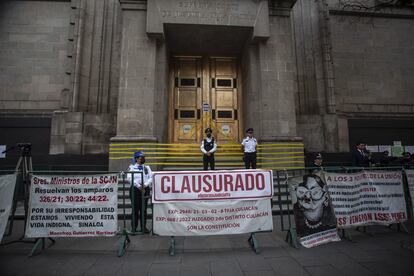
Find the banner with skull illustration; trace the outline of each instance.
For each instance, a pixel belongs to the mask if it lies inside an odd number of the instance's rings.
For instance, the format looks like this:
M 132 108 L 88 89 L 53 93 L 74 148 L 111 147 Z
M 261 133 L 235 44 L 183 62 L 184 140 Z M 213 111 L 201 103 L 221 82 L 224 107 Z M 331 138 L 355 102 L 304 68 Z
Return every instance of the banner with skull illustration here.
M 336 225 L 336 220 L 334 212 L 328 192 L 327 186 L 324 180 L 319 174 L 315 173 L 289 179 L 289 185 L 291 193 L 297 236 L 302 246 L 309 248 L 333 241 L 340 241 L 340 238 L 337 232 Z

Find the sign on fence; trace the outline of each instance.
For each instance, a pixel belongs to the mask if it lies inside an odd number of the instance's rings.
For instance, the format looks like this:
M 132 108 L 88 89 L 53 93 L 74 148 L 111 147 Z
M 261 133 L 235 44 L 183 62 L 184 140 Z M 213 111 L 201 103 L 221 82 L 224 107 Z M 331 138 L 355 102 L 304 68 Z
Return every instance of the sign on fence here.
M 385 225 L 402 222 L 407 219 L 405 199 L 402 183 L 402 175 L 401 171 L 364 171 L 362 172 L 349 174 L 337 173 L 326 173 L 325 177 L 328 186 L 339 228 L 344 228 L 377 224 Z
M 26 227 L 26 236 L 30 238 L 45 237 L 73 237 L 96 236 L 112 236 L 116 234 L 117 228 L 117 202 L 118 180 L 117 174 L 105 174 L 101 175 L 54 176 L 46 175 L 32 175 L 31 184 L 28 219 Z
M 153 186 L 154 233 L 161 235 L 176 236 L 236 234 L 265 231 L 271 231 L 273 228 L 271 206 L 270 201 L 273 194 L 273 180 L 272 171 L 242 170 L 238 171 L 173 172 L 160 172 L 154 173 Z
M 5 230 L 7 226 L 9 216 L 12 204 L 15 187 L 16 181 L 16 174 L 10 174 L 8 175 L 1 175 L 0 178 L 0 243 L 2 239 L 5 231 Z
M 336 226 L 336 220 L 326 184 L 321 176 L 317 174 L 309 174 L 303 176 L 289 179 L 289 188 L 290 186 L 297 235 L 302 246 L 309 248 L 333 241 L 339 241 L 340 239 L 337 233 Z

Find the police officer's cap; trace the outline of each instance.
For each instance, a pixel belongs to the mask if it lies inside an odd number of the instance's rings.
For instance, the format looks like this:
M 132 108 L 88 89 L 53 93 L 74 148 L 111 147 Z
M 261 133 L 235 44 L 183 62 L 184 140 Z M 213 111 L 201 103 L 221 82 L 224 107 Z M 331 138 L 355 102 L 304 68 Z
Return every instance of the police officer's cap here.
M 248 128 L 247 130 L 246 128 L 246 133 L 255 131 L 252 129 L 254 128 Z
M 212 133 L 212 129 L 210 128 L 206 128 L 205 131 L 205 133 Z
M 143 152 L 141 151 L 136 151 L 134 154 L 134 158 L 144 157 L 145 156 Z
M 314 155 L 314 159 L 323 159 L 321 153 L 317 153 Z

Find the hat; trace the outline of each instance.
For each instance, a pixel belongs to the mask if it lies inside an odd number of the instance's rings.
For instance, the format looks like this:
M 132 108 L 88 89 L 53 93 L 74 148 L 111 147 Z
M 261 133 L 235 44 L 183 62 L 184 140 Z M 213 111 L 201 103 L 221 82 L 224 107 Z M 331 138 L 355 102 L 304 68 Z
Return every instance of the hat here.
M 208 132 L 212 133 L 212 129 L 208 127 L 208 128 L 205 129 L 205 133 L 209 133 Z
M 254 128 L 248 128 L 246 131 L 246 133 L 255 131 L 252 129 Z
M 314 156 L 314 160 L 317 159 L 323 159 L 321 153 L 316 153 Z
M 145 156 L 143 152 L 141 151 L 136 151 L 134 154 L 134 158 L 144 157 Z

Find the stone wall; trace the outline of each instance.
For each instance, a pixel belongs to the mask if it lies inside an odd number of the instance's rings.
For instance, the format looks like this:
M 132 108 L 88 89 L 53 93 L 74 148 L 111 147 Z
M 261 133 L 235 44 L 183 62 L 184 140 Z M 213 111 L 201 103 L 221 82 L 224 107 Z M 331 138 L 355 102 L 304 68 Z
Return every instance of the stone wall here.
M 69 51 L 67 55 L 68 59 L 66 73 L 70 79 L 70 83 L 62 95 L 63 103 L 54 113 L 52 119 L 50 154 L 88 154 L 107 153 L 109 140 L 115 133 L 118 98 L 119 77 L 120 33 L 119 25 L 121 21 L 119 4 L 118 0 L 101 1 L 97 0 L 72 0 L 70 5 L 72 12 L 70 22 L 69 35 L 67 39 L 67 44 Z
M 368 118 L 374 120 L 380 118 L 413 119 L 414 101 L 412 94 L 414 87 L 412 75 L 414 71 L 414 20 L 414 10 L 408 6 L 395 6 L 374 10 L 340 6 L 338 0 L 322 0 L 312 1 L 298 0 L 293 9 L 293 22 L 298 88 L 296 96 L 296 107 L 298 134 L 304 138 L 305 146 L 309 151 L 343 152 L 349 150 L 348 120 L 352 118 Z M 356 3 L 371 5 L 376 1 L 366 0 Z
M 265 43 L 261 42 L 259 46 L 259 54 L 261 78 L 261 117 L 262 131 L 261 135 L 263 140 L 276 140 L 292 139 L 297 135 L 296 130 L 296 122 L 294 97 L 297 87 L 295 83 L 294 57 L 292 43 L 291 22 L 289 16 L 269 16 L 269 23 L 270 37 Z
M 355 114 L 368 114 L 372 116 L 379 114 L 388 116 L 409 114 L 414 112 L 414 99 L 413 95 L 414 87 L 414 14 L 412 19 L 379 17 L 370 18 L 358 17 L 358 15 L 334 15 L 330 17 L 331 27 L 333 55 L 335 72 L 335 84 L 340 111 Z
M 292 21 L 295 61 L 297 92 L 295 95 L 295 104 L 296 110 L 298 135 L 302 137 L 307 151 L 338 151 L 340 144 L 338 141 L 338 134 L 335 110 L 334 87 L 332 87 L 332 77 L 333 72 L 332 63 L 330 52 L 330 42 L 329 31 L 327 28 L 327 17 L 326 8 L 321 1 L 314 1 L 298 0 L 292 10 Z
M 267 40 L 254 41 L 247 44 L 242 56 L 242 68 L 244 119 L 246 127 L 255 127 L 257 137 L 262 141 L 285 141 L 300 140 L 297 136 L 295 106 L 295 95 L 297 91 L 295 59 L 292 42 L 293 38 L 291 23 L 290 2 L 283 6 L 273 3 L 269 3 L 269 36 Z
M 61 97 L 61 91 L 67 87 L 69 79 L 65 73 L 67 61 L 67 42 L 71 10 L 69 2 L 57 1 L 1 1 L 0 6 L 0 109 L 2 113 L 7 112 L 50 112 L 60 107 Z

